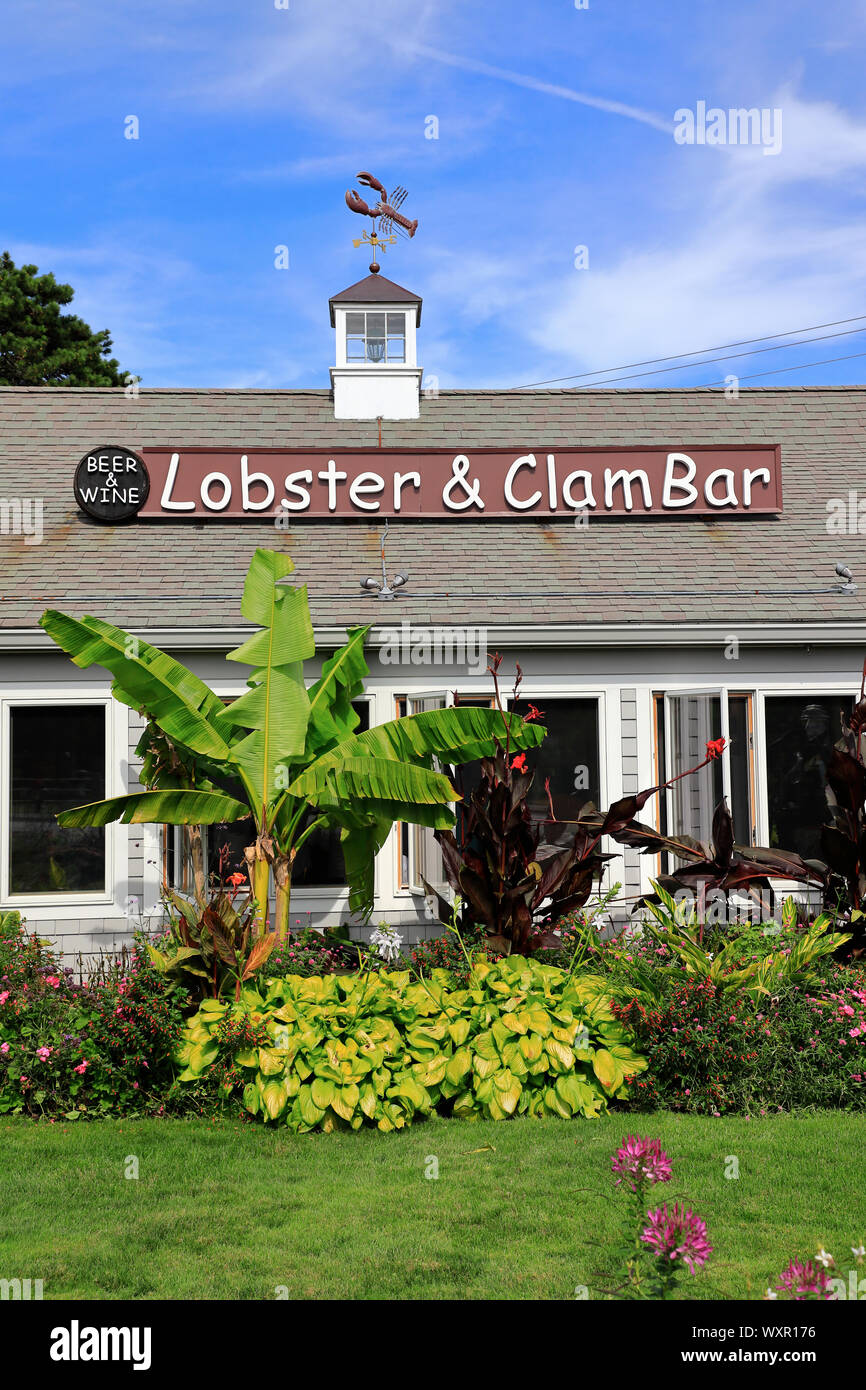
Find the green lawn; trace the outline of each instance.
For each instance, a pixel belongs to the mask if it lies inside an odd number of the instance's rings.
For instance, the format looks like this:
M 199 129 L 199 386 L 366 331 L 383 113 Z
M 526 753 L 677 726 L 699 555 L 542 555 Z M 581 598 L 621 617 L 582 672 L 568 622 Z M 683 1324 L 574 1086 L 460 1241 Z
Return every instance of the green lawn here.
M 240 1123 L 173 1120 L 52 1125 L 9 1119 L 0 1122 L 0 1277 L 43 1278 L 45 1298 L 274 1298 L 277 1286 L 286 1286 L 290 1298 L 392 1299 L 571 1299 L 577 1285 L 592 1285 L 620 1211 L 609 1172 L 609 1156 L 625 1131 L 660 1135 L 674 1163 L 674 1181 L 663 1189 L 665 1197 L 684 1196 L 707 1221 L 715 1253 L 707 1269 L 687 1284 L 690 1298 L 758 1297 L 792 1254 L 812 1255 L 822 1243 L 847 1271 L 850 1247 L 866 1235 L 866 1196 L 858 1176 L 866 1140 L 866 1116 L 830 1113 L 756 1120 L 616 1116 L 599 1121 L 429 1122 L 401 1132 L 294 1136 Z M 128 1155 L 139 1158 L 139 1180 L 123 1177 Z M 739 1158 L 739 1180 L 725 1179 L 726 1156 Z M 429 1155 L 438 1157 L 439 1180 L 424 1178 Z

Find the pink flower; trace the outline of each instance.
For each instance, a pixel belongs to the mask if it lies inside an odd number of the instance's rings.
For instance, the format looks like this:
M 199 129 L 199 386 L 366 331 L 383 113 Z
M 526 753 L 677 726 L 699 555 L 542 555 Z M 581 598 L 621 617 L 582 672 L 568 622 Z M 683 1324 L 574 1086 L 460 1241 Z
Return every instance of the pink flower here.
M 669 1213 L 666 1202 L 663 1207 L 647 1213 L 649 1223 L 641 1235 L 641 1240 L 652 1247 L 659 1257 L 674 1261 L 680 1258 L 694 1275 L 696 1267 L 704 1264 L 712 1250 L 707 1238 L 706 1222 L 677 1202 Z
M 61 982 L 58 976 L 49 975 L 45 977 L 45 983 L 55 989 L 59 988 Z
M 778 1292 L 787 1293 L 793 1300 L 804 1300 L 811 1294 L 823 1300 L 832 1300 L 834 1295 L 830 1281 L 825 1269 L 810 1260 L 803 1262 L 792 1259 L 788 1266 L 782 1273 L 776 1286 Z
M 36 1055 L 44 1062 L 48 1060 L 51 1054 L 52 1048 L 45 1046 L 38 1049 Z
M 80 1075 L 84 1074 L 88 1066 L 87 1060 L 83 1060 L 79 1065 L 73 1068 L 74 1071 Z
M 10 991 L 7 990 L 0 993 L 0 1005 L 3 1005 L 8 997 L 9 997 Z
M 634 1192 L 643 1181 L 652 1184 L 670 1180 L 672 1173 L 670 1161 L 666 1153 L 662 1149 L 660 1139 L 641 1138 L 629 1135 L 611 1159 L 612 1172 L 619 1174 L 615 1185 L 619 1187 L 625 1180 Z
M 10 1046 L 8 1042 L 4 1042 L 0 1047 L 0 1053 L 8 1053 Z

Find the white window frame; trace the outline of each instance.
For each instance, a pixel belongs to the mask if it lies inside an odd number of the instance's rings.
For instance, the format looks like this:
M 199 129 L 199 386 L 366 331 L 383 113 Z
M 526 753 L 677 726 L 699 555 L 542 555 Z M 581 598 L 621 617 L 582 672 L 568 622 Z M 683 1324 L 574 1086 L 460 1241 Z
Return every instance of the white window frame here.
M 543 710 L 545 701 L 595 699 L 597 707 L 600 810 L 609 805 L 611 785 L 619 785 L 622 777 L 622 736 L 619 715 L 620 683 L 580 687 L 550 678 L 540 680 L 525 677 L 526 696 L 521 692 L 518 698 L 529 698 Z M 399 863 L 400 846 L 398 829 L 395 825 L 388 863 L 393 879 L 393 908 L 399 908 L 424 898 L 423 889 L 412 886 L 414 871 L 414 838 L 410 833 L 409 884 L 400 886 Z M 407 683 L 387 689 L 384 693 L 393 710 L 397 698 L 415 699 L 446 694 L 448 707 L 454 705 L 453 690 L 426 686 L 413 688 Z M 457 689 L 459 696 L 468 700 L 492 697 L 490 676 L 478 678 L 458 678 Z M 604 865 L 600 885 L 601 893 L 616 879 L 617 861 L 607 861 Z M 504 706 L 512 696 L 509 688 L 501 691 Z M 598 849 L 615 849 L 605 836 Z M 382 911 L 388 911 L 389 903 L 382 903 Z M 615 710 L 615 726 L 610 715 Z
M 128 793 L 128 720 L 125 707 L 119 706 L 109 692 L 82 692 L 81 688 L 65 688 L 47 695 L 42 687 L 0 691 L 0 906 L 5 910 L 22 910 L 30 921 L 86 919 L 124 916 L 127 903 L 119 901 L 119 895 L 128 881 L 128 826 L 113 823 L 105 826 L 105 884 L 103 890 L 40 893 L 36 894 L 12 894 L 9 889 L 9 813 L 11 794 L 11 711 L 15 708 L 55 708 L 73 706 L 101 706 L 105 712 L 105 799 Z
M 800 681 L 735 681 L 722 684 L 708 680 L 704 686 L 691 681 L 665 682 L 660 680 L 637 687 L 639 748 L 645 739 L 650 756 L 643 754 L 640 786 L 649 786 L 655 782 L 656 731 L 653 706 L 654 694 L 723 694 L 723 728 L 727 737 L 726 699 L 730 694 L 750 696 L 752 701 L 753 739 L 753 809 L 756 845 L 766 846 L 769 836 L 769 818 L 766 752 L 766 701 L 775 697 L 816 698 L 857 698 L 857 682 L 853 681 L 847 689 L 841 680 L 812 683 Z M 651 892 L 651 879 L 657 876 L 659 855 L 640 855 L 639 862 L 641 869 L 641 892 Z M 771 878 L 771 885 L 778 894 L 805 892 L 805 886 L 794 880 Z M 730 795 L 729 763 L 727 771 L 722 770 L 726 797 Z M 652 821 L 658 827 L 658 809 Z M 666 713 L 666 738 L 669 737 Z

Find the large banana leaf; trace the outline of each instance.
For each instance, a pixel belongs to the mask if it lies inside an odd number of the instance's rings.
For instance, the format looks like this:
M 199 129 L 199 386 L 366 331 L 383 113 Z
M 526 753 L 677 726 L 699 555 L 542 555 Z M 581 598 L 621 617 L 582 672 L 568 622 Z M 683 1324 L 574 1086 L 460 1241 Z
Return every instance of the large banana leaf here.
M 366 637 L 370 629 L 366 626 L 349 628 L 347 643 L 323 664 L 321 675 L 309 690 L 310 712 L 304 758 L 305 763 L 349 737 L 357 726 L 358 716 L 351 703 L 364 692 L 364 679 L 369 673 L 363 650 Z
M 223 709 L 222 702 L 196 675 L 164 652 L 112 625 L 90 616 L 76 619 L 57 611 L 49 610 L 41 616 L 40 625 L 80 668 L 99 663 L 114 675 L 112 692 L 119 701 L 135 709 L 143 708 L 166 734 L 197 754 L 222 762 L 229 757 L 229 744 L 215 721 Z
M 289 788 L 290 794 L 306 796 L 313 800 L 324 786 L 331 771 L 348 760 L 383 759 L 430 767 L 435 756 L 441 763 L 460 764 L 492 754 L 495 740 L 505 744 L 504 718 L 497 710 L 464 706 L 455 707 L 428 711 L 394 720 L 347 739 L 319 757 L 294 780 Z M 543 726 L 525 722 L 519 715 L 506 715 L 510 731 L 509 744 L 514 752 L 539 745 L 545 734 Z
M 278 581 L 294 570 L 289 557 L 269 550 L 257 549 L 249 566 L 241 608 L 246 619 L 263 624 L 262 629 L 228 655 L 228 659 L 254 666 L 247 693 L 224 708 L 218 717 L 219 726 L 246 729 L 252 732 L 232 745 L 232 760 L 242 769 L 265 819 L 267 808 L 285 788 L 287 778 L 279 770 L 303 757 L 311 704 L 303 680 L 303 662 L 316 652 L 305 585 L 297 588 L 282 587 Z
M 420 765 L 373 757 L 344 758 L 340 763 L 331 767 L 319 789 L 318 805 L 346 804 L 351 805 L 368 801 L 393 803 L 406 813 L 402 818 L 412 820 L 410 811 L 423 805 L 439 805 L 459 800 L 459 794 L 445 775 Z
M 249 806 L 224 793 L 212 791 L 186 790 L 157 790 L 134 793 L 76 807 L 59 814 L 57 820 L 61 827 L 103 826 L 116 821 L 123 823 L 214 824 L 238 820 L 250 814 Z

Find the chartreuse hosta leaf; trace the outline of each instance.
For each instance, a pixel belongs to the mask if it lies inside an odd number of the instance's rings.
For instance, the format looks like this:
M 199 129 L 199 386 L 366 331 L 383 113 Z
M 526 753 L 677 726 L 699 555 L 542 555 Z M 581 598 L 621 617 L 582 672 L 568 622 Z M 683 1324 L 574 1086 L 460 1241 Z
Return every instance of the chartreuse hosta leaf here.
M 202 1008 L 189 1025 L 177 1052 L 184 1082 L 206 1075 L 216 1063 L 234 1063 L 237 1099 L 249 1113 L 301 1132 L 376 1125 L 381 1130 L 398 1129 L 435 1111 L 504 1120 L 514 1115 L 593 1117 L 605 1112 L 609 1098 L 627 1094 L 628 1081 L 647 1064 L 633 1049 L 627 1030 L 609 1013 L 605 982 L 591 977 L 568 978 L 564 971 L 515 956 L 496 964 L 478 963 L 467 988 L 457 988 L 447 971 L 435 970 L 426 980 L 413 980 L 408 971 L 374 975 L 271 979 L 265 996 L 245 985 L 240 1002 L 217 1010 Z M 238 1026 L 246 1019 L 273 1041 L 255 1046 L 242 1042 L 226 1053 L 219 1029 L 227 1011 Z

